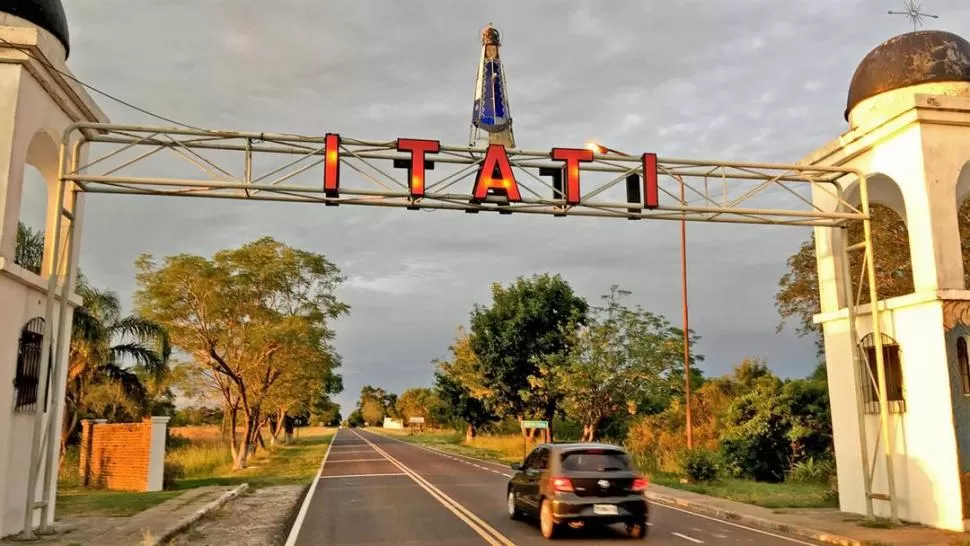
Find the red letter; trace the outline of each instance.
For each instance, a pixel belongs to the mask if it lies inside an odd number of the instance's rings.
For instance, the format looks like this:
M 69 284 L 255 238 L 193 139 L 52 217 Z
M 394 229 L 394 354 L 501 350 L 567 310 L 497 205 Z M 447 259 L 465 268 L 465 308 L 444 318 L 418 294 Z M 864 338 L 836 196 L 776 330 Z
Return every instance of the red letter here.
M 510 202 L 521 202 L 521 196 L 510 163 L 503 145 L 497 144 L 491 144 L 488 148 L 484 159 L 480 167 L 473 193 L 474 198 L 480 201 L 486 198 L 490 189 L 503 191 Z M 495 178 L 496 169 L 499 173 L 500 178 Z
M 659 205 L 658 166 L 657 155 L 654 153 L 645 153 L 642 158 L 644 179 L 643 177 L 644 191 L 644 206 L 648 209 L 656 209 Z
M 425 174 L 426 168 L 433 169 L 433 162 L 426 162 L 425 153 L 437 153 L 441 150 L 439 141 L 415 139 L 397 139 L 397 151 L 407 151 L 411 152 L 411 159 L 407 162 L 409 185 L 409 190 L 412 197 L 423 197 L 425 194 Z M 394 166 L 399 166 L 396 161 Z
M 325 164 L 324 185 L 325 195 L 328 197 L 339 197 L 340 157 L 339 147 L 340 143 L 340 138 L 338 134 L 328 133 L 325 138 Z
M 593 152 L 588 149 L 579 149 L 553 148 L 551 152 L 551 159 L 562 161 L 566 162 L 565 171 L 566 175 L 565 192 L 565 199 L 568 204 L 579 204 L 581 199 L 580 184 L 580 175 L 579 162 L 589 162 L 593 160 Z

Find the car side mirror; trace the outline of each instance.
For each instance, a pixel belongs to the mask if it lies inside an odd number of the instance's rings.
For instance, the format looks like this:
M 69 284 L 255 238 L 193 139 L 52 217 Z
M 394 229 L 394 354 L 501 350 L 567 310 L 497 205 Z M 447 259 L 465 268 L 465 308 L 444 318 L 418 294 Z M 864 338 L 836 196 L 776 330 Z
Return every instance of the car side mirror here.
M 520 463 L 512 463 L 510 466 L 512 469 L 517 471 L 522 470 L 522 464 Z

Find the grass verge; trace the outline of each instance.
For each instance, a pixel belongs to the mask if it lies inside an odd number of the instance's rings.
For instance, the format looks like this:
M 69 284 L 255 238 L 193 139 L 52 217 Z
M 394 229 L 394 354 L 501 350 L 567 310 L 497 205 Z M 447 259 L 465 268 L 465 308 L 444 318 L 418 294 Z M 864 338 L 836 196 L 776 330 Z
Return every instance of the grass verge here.
M 121 492 L 84 488 L 79 486 L 76 455 L 67 455 L 57 498 L 57 515 L 62 516 L 130 516 L 178 496 L 186 490 L 204 486 L 236 485 L 246 483 L 255 488 L 277 485 L 293 485 L 307 483 L 315 476 L 333 433 L 332 429 L 304 429 L 292 444 L 272 446 L 250 458 L 248 468 L 233 472 L 227 446 L 199 437 L 180 442 L 167 453 L 166 462 L 178 462 L 183 468 L 184 476 L 165 490 L 157 492 Z
M 726 479 L 710 483 L 694 483 L 682 484 L 678 475 L 651 474 L 650 478 L 653 483 L 663 486 L 759 506 L 770 509 L 793 508 L 819 508 L 838 507 L 837 501 L 829 495 L 827 486 L 821 484 L 788 482 L 782 483 L 770 483 L 736 479 Z M 466 444 L 462 433 L 451 431 L 429 432 L 411 435 L 406 430 L 374 429 L 374 431 L 411 442 L 430 446 L 460 454 L 505 464 L 522 461 L 522 438 L 516 435 L 482 435 L 475 438 L 470 444 Z
M 823 508 L 838 507 L 837 501 L 829 495 L 827 486 L 820 484 L 783 482 L 785 483 L 770 483 L 736 479 L 725 479 L 715 482 L 681 484 L 678 476 L 666 475 L 651 475 L 651 482 L 667 487 L 759 506 L 770 509 L 793 508 Z
M 100 516 L 106 517 L 111 516 L 131 516 L 179 495 L 184 491 L 167 491 L 138 493 L 87 489 L 78 487 L 59 488 L 57 496 L 56 514 L 58 518 L 65 516 L 85 517 Z

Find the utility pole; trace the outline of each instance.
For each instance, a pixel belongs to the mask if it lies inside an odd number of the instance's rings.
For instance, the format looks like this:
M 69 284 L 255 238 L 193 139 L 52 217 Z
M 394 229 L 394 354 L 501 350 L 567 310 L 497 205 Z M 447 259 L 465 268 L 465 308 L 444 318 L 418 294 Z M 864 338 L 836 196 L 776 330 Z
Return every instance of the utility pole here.
M 693 449 L 693 445 L 691 389 L 690 356 L 688 303 L 687 288 L 686 232 L 686 212 L 682 214 L 680 243 L 681 259 L 682 308 L 683 318 L 683 351 L 685 382 L 685 422 L 688 450 Z M 685 182 L 680 179 L 680 198 L 682 206 L 686 206 L 685 189 Z

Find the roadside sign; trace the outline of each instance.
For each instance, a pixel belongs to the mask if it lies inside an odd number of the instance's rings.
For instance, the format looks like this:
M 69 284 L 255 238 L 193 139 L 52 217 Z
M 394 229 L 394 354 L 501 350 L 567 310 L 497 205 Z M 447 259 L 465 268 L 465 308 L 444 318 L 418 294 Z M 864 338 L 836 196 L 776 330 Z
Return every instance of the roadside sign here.
M 412 424 L 423 424 L 425 423 L 425 419 L 426 418 L 418 416 L 420 417 L 410 417 L 409 419 L 409 423 Z
M 526 457 L 528 437 L 524 432 L 529 429 L 535 430 L 536 429 L 541 429 L 545 430 L 544 437 L 546 441 L 550 441 L 549 421 L 541 420 L 523 420 L 521 423 L 521 427 L 523 431 L 523 461 Z

